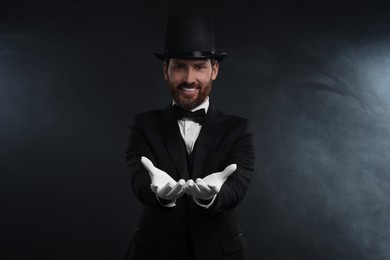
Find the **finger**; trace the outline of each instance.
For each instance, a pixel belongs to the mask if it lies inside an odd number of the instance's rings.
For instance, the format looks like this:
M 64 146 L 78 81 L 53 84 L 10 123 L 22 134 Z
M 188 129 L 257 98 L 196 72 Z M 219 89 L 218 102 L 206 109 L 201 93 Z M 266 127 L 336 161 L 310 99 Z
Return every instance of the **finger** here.
M 184 195 L 185 191 L 184 188 L 180 190 L 177 194 L 177 198 L 179 198 Z
M 199 187 L 195 182 L 194 185 L 193 189 L 197 194 L 201 194 L 201 191 Z
M 195 182 L 191 179 L 190 179 L 186 182 L 185 186 L 186 184 L 186 187 L 191 188 L 189 187 L 193 187 L 194 183 Z
M 199 178 L 196 181 L 196 183 L 201 192 L 202 193 L 206 194 L 210 194 L 211 192 L 211 190 L 204 181 L 203 179 Z
M 185 183 L 185 181 L 181 179 L 182 180 L 180 180 L 174 185 L 172 189 L 167 195 L 169 197 L 173 196 L 174 197 L 176 198 L 181 192 L 182 194 L 183 187 Z
M 151 184 L 150 186 L 152 191 L 155 193 L 157 193 L 158 187 L 157 185 Z
M 166 198 L 168 197 L 167 194 L 173 189 L 173 185 L 170 183 L 166 183 L 161 189 L 157 191 L 158 196 L 162 198 Z
M 194 185 L 195 185 L 194 181 L 191 179 L 187 181 L 185 185 L 186 189 L 185 187 L 185 192 L 190 195 L 193 196 Z
M 235 170 L 236 172 L 237 166 L 236 164 L 230 164 L 230 165 L 226 167 L 223 171 L 223 176 L 226 178 L 230 176 Z
M 177 196 L 178 198 L 182 196 L 185 192 L 185 188 L 186 184 L 185 180 L 182 179 L 177 182 L 182 186 L 180 187 L 182 187 L 180 191 L 178 192 Z
M 189 179 L 188 181 L 184 183 L 183 188 L 184 190 L 188 189 L 188 183 Z
M 192 181 L 190 184 L 191 194 L 192 196 L 197 197 L 201 197 L 202 194 L 200 189 L 196 183 Z
M 216 194 L 219 193 L 220 189 L 220 187 L 218 187 L 215 185 L 207 184 L 207 185 L 212 193 Z
M 210 188 L 203 179 L 197 179 L 196 183 L 201 191 L 200 195 L 199 197 L 203 199 L 209 199 L 213 197 L 214 195 L 218 193 L 216 189 L 210 189 Z M 213 185 L 212 187 L 214 187 Z
M 151 173 L 155 167 L 154 166 L 152 162 L 146 157 L 142 156 L 141 158 L 141 162 L 147 170 Z
M 184 179 L 180 179 L 177 183 L 181 185 L 183 187 L 184 187 L 186 182 L 185 181 Z
M 183 193 L 187 193 L 187 192 L 189 189 L 187 182 L 185 182 L 183 186 Z

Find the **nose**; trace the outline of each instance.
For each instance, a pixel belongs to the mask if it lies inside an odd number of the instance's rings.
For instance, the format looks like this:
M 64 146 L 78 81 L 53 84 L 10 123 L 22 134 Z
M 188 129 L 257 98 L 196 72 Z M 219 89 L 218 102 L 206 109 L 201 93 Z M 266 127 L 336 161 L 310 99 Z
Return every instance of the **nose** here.
M 187 84 L 190 84 L 195 82 L 195 74 L 191 68 L 189 69 L 188 69 L 184 79 Z

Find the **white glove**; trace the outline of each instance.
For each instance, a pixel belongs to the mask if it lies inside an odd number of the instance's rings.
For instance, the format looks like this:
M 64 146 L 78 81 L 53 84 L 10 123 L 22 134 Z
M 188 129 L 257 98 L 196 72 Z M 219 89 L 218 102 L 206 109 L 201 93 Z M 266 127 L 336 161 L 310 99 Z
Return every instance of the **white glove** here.
M 152 162 L 146 157 L 142 156 L 141 158 L 141 162 L 148 171 L 151 179 L 151 190 L 159 197 L 166 200 L 174 200 L 181 197 L 184 193 L 184 189 L 185 181 L 182 179 L 177 182 L 168 174 L 160 169 L 154 166 Z
M 237 168 L 237 164 L 231 164 L 225 168 L 222 172 L 218 172 L 208 175 L 202 179 L 198 178 L 195 182 L 191 179 L 186 182 L 184 189 L 186 193 L 194 197 L 199 199 L 206 200 L 213 199 L 214 195 L 218 194 L 222 186 L 227 179 Z

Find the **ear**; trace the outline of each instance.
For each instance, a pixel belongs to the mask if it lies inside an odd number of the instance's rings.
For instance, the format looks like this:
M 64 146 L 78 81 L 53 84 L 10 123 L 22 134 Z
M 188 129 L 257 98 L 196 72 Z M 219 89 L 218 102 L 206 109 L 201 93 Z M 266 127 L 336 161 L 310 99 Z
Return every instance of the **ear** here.
M 212 68 L 212 72 L 211 79 L 214 80 L 217 78 L 218 73 L 219 69 L 219 65 L 218 61 L 215 61 L 215 63 Z
M 165 80 L 169 79 L 168 78 L 168 66 L 169 66 L 164 60 L 163 65 L 163 72 Z

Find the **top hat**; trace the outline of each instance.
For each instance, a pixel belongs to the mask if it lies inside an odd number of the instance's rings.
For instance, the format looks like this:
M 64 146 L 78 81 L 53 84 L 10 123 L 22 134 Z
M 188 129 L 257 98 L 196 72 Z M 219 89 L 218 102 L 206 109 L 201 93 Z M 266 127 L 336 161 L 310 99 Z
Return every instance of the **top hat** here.
M 214 26 L 212 17 L 208 16 L 180 15 L 168 17 L 166 34 L 165 49 L 164 53 L 154 52 L 154 53 L 159 59 L 164 60 L 167 58 L 200 59 L 208 58 L 217 60 L 219 62 L 223 60 L 226 57 L 227 53 L 217 53 L 215 47 L 215 43 Z

